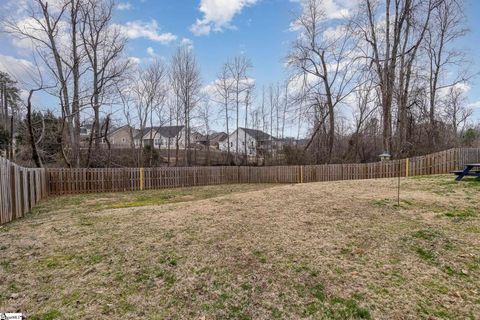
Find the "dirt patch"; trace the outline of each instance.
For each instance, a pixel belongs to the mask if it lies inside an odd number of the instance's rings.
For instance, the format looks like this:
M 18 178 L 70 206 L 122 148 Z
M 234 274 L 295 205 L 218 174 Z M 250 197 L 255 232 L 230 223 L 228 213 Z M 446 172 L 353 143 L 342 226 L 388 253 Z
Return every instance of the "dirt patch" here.
M 48 210 L 0 228 L 0 310 L 19 310 L 40 318 L 83 318 L 108 319 L 124 317 L 183 319 L 267 319 L 278 318 L 361 319 L 474 318 L 480 314 L 480 233 L 480 226 L 477 184 L 449 184 L 451 177 L 440 176 L 426 179 L 407 179 L 403 181 L 400 206 L 396 201 L 396 179 L 390 179 L 290 185 L 218 196 L 202 200 L 183 193 L 179 198 L 192 201 L 151 206 L 86 211 Z M 470 200 L 476 191 L 477 201 Z

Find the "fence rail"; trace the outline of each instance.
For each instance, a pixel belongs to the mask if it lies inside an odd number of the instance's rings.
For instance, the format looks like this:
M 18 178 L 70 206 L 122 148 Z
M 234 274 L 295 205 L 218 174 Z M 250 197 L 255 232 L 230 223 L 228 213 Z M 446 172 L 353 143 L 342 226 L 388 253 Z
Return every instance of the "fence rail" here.
M 192 167 L 186 168 L 172 167 L 150 168 L 111 168 L 93 169 L 89 168 L 69 169 L 39 169 L 23 168 L 0 157 L 0 224 L 22 217 L 41 199 L 50 195 L 146 190 L 179 187 L 245 183 L 302 183 L 326 181 L 382 178 L 436 174 L 443 174 L 461 168 L 465 163 L 480 163 L 480 148 L 458 148 L 427 155 L 406 159 L 383 162 L 359 164 L 342 164 L 258 167 Z
M 86 168 L 74 169 L 48 169 L 49 194 L 56 195 L 99 192 L 130 191 L 193 186 L 244 183 L 301 183 L 327 181 L 380 178 L 448 173 L 459 168 L 466 163 L 480 161 L 480 149 L 463 149 L 452 149 L 428 155 L 393 161 L 361 164 L 338 164 L 295 166 L 249 167 L 182 167 L 140 168 L 90 169 Z
M 48 193 L 47 188 L 47 178 L 45 169 L 41 169 L 25 168 L 17 165 L 5 159 L 0 157 L 0 225 L 22 217 L 27 213 L 42 199 L 46 197 Z

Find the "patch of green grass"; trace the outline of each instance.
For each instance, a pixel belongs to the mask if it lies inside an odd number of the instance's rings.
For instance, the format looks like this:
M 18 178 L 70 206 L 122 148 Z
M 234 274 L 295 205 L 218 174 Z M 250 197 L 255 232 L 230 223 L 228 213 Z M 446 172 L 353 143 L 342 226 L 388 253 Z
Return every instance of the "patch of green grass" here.
M 124 272 L 118 271 L 114 273 L 114 280 L 118 282 L 122 282 L 124 279 L 126 275 Z
M 3 268 L 5 272 L 9 272 L 12 268 L 12 265 L 10 260 L 8 260 L 4 259 L 6 260 L 1 260 L 0 263 L 0 267 L 2 267 Z
M 427 261 L 431 262 L 435 261 L 435 254 L 432 250 L 426 249 L 422 247 L 415 247 L 414 249 L 418 256 L 424 260 Z
M 170 255 L 165 255 L 161 257 L 160 257 L 159 261 L 161 264 L 165 264 L 173 267 L 178 265 L 178 257 L 173 253 L 168 254 Z
M 158 269 L 154 272 L 154 274 L 155 278 L 164 280 L 163 281 L 163 284 L 168 288 L 172 287 L 177 281 L 175 274 L 168 270 Z
M 89 264 L 95 264 L 99 263 L 103 260 L 103 256 L 99 254 L 93 254 L 88 257 L 88 260 Z
M 61 318 L 62 316 L 61 312 L 55 309 L 53 309 L 43 314 L 33 315 L 29 317 L 29 319 L 34 320 L 52 320 Z
M 172 287 L 177 281 L 177 279 L 175 275 L 172 271 L 158 267 L 151 268 L 145 268 L 138 271 L 133 275 L 133 284 L 127 287 L 127 290 L 131 290 L 132 293 L 145 289 L 149 290 L 155 287 L 161 287 L 167 289 Z M 128 278 L 125 279 L 128 281 Z M 131 292 L 127 291 L 126 293 Z
M 253 287 L 252 286 L 250 283 L 243 283 L 242 285 L 241 283 L 241 288 L 246 291 L 251 291 Z
M 57 211 L 67 210 L 73 214 L 84 213 L 111 209 L 137 207 L 199 200 L 211 198 L 234 193 L 239 193 L 260 190 L 276 186 L 275 184 L 239 184 L 237 185 L 229 185 L 190 187 L 169 189 L 137 191 L 110 193 L 102 193 L 60 196 L 51 198 L 45 201 L 40 202 L 32 211 L 32 215 L 46 214 Z M 82 217 L 79 223 L 83 226 L 93 226 L 96 222 L 93 218 Z M 8 230 L 5 227 L 0 229 L 0 232 Z
M 423 229 L 417 231 L 412 234 L 413 237 L 420 239 L 431 241 L 439 237 L 440 235 L 440 233 L 438 231 L 434 230 Z
M 391 200 L 389 199 L 374 199 L 376 200 L 371 200 L 371 202 L 370 202 L 372 205 L 382 207 L 387 206 L 391 204 Z
M 310 292 L 314 298 L 315 296 L 315 298 L 320 301 L 324 301 L 326 297 L 323 284 L 318 283 L 310 287 Z
M 17 285 L 15 282 L 11 282 L 8 286 L 8 289 L 12 292 L 18 292 L 19 290 L 18 286 Z
M 167 230 L 164 234 L 164 237 L 169 240 L 173 239 L 175 237 L 175 233 L 174 230 L 170 229 L 171 230 Z
M 437 293 L 444 294 L 450 293 L 449 292 L 449 288 L 445 285 L 441 283 L 437 280 L 435 279 L 431 279 L 433 280 L 430 280 L 425 283 L 425 287 Z
M 363 300 L 363 294 L 357 293 L 349 298 L 344 298 L 336 296 L 331 296 L 326 293 L 323 283 L 316 282 L 314 278 L 309 277 L 302 283 L 294 283 L 293 287 L 298 297 L 310 302 L 303 305 L 302 313 L 304 316 L 316 318 L 316 315 L 321 315 L 320 319 L 372 319 L 369 310 L 359 305 L 358 300 Z
M 82 226 L 93 226 L 95 224 L 95 220 L 93 218 L 85 217 L 80 217 L 80 223 L 78 223 Z
M 398 199 L 389 199 L 385 198 L 383 199 L 375 199 L 370 201 L 370 204 L 377 207 L 388 208 L 405 208 L 409 207 L 413 205 L 413 203 L 411 200 L 403 199 L 400 200 L 400 205 L 397 200 Z
M 467 226 L 464 230 L 466 231 L 464 232 L 473 233 L 480 234 L 480 226 L 474 225 L 471 225 Z
M 72 294 L 67 294 L 64 296 L 63 296 L 61 300 L 63 305 L 72 305 L 76 303 L 76 302 L 80 300 L 80 291 L 76 290 L 71 293 Z
M 74 256 L 70 255 L 55 255 L 51 256 L 48 256 L 38 261 L 37 264 L 39 268 L 44 269 L 42 268 L 51 269 L 60 268 L 65 266 L 69 263 L 74 259 Z
M 263 252 L 259 250 L 255 250 L 253 253 L 253 255 L 257 257 L 259 262 L 264 263 L 268 262 L 267 261 L 266 255 Z
M 330 317 L 327 318 L 332 319 L 372 319 L 371 315 L 368 309 L 359 306 L 357 301 L 353 299 L 347 299 L 335 297 L 331 299 L 331 306 L 327 312 Z
M 278 308 L 274 307 L 273 307 L 271 311 L 271 315 L 272 319 L 281 319 L 282 317 L 282 313 Z
M 450 218 L 454 218 L 456 220 L 464 220 L 469 218 L 473 218 L 478 216 L 478 210 L 472 208 L 468 208 L 466 209 L 452 209 L 445 213 L 445 216 Z
M 417 310 L 418 314 L 422 316 L 422 318 L 427 317 L 425 318 L 437 317 L 443 319 L 449 319 L 453 318 L 446 308 L 440 306 L 436 307 L 433 307 L 425 303 L 419 302 Z

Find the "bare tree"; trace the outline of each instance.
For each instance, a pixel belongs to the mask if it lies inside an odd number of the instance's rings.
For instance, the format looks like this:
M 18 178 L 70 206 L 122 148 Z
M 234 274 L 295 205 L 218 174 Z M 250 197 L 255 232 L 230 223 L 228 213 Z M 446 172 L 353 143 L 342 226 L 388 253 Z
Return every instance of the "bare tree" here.
M 101 106 L 107 95 L 115 92 L 113 88 L 116 82 L 120 79 L 127 68 L 129 63 L 127 59 L 122 59 L 122 53 L 126 42 L 126 38 L 122 34 L 119 29 L 112 26 L 112 13 L 114 6 L 114 2 L 109 0 L 83 0 L 81 7 L 81 20 L 80 29 L 81 39 L 91 72 L 91 91 L 90 103 L 93 110 L 94 116 L 87 158 L 87 166 L 89 165 L 92 145 L 94 141 L 95 149 L 99 149 L 102 136 L 100 118 L 100 112 Z
M 207 160 L 207 165 L 211 165 L 211 159 L 210 155 L 211 151 L 210 139 L 212 119 L 212 111 L 210 101 L 207 95 L 204 95 L 202 98 L 198 109 L 199 117 L 201 124 L 202 130 L 204 134 L 206 142 Z
M 348 147 L 346 158 L 352 159 L 356 162 L 364 161 L 365 157 L 362 153 L 361 148 L 364 143 L 363 139 L 364 137 L 363 133 L 367 128 L 371 120 L 377 113 L 377 102 L 375 89 L 372 78 L 370 80 L 363 83 L 355 92 L 355 104 L 353 113 L 354 121 L 354 129 L 349 142 L 349 149 Z M 367 142 L 371 148 L 375 149 L 376 145 L 375 141 L 367 141 Z
M 133 77 L 127 77 L 128 81 L 120 82 L 115 84 L 116 90 L 120 101 L 119 102 L 121 105 L 124 118 L 129 129 L 130 146 L 132 153 L 133 158 L 137 162 L 136 164 L 138 167 L 138 158 L 136 150 L 135 141 L 135 112 L 135 108 L 133 105 L 133 91 L 129 81 L 133 81 Z
M 466 124 L 468 119 L 472 116 L 473 110 L 467 106 L 466 100 L 462 89 L 454 86 L 449 88 L 446 96 L 444 100 L 444 113 L 445 121 L 451 126 L 452 130 L 453 136 L 457 139 L 463 130 L 464 125 Z
M 65 0 L 52 4 L 44 0 L 34 0 L 28 8 L 30 23 L 22 21 L 5 21 L 5 30 L 20 39 L 25 39 L 31 41 L 33 47 L 44 62 L 57 84 L 57 90 L 56 94 L 59 98 L 68 144 L 64 146 L 62 154 L 68 166 L 80 166 L 80 83 L 82 56 L 81 58 L 78 29 L 79 25 L 80 0 Z
M 366 57 L 370 60 L 377 77 L 377 81 L 380 88 L 380 102 L 382 107 L 383 129 L 383 148 L 386 153 L 390 152 L 392 147 L 392 107 L 394 95 L 396 74 L 398 58 L 400 55 L 402 36 L 410 13 L 412 9 L 412 0 L 384 0 L 382 6 L 382 1 L 365 0 L 359 11 L 356 23 L 357 28 L 360 34 L 367 45 L 364 52 Z
M 248 71 L 253 67 L 249 59 L 244 56 L 237 56 L 232 60 L 227 63 L 230 78 L 233 83 L 231 90 L 232 90 L 232 100 L 235 107 L 236 113 L 236 137 L 235 156 L 236 162 L 239 166 L 240 162 L 238 161 L 239 149 L 239 133 L 240 111 L 240 105 L 242 101 L 246 92 L 251 89 L 252 85 L 248 75 Z
M 287 59 L 289 65 L 296 73 L 297 78 L 303 78 L 303 90 L 305 94 L 320 94 L 328 110 L 329 125 L 328 138 L 328 161 L 331 160 L 334 146 L 335 132 L 335 109 L 355 88 L 355 70 L 354 65 L 356 60 L 353 54 L 357 45 L 355 40 L 348 31 L 345 24 L 340 24 L 334 32 L 328 32 L 329 24 L 325 23 L 327 16 L 323 9 L 323 0 L 308 0 L 303 2 L 303 11 L 293 23 L 299 34 L 292 46 L 292 50 Z
M 397 77 L 398 77 L 397 83 L 396 94 L 398 112 L 397 119 L 398 143 L 397 149 L 399 154 L 401 150 L 405 150 L 405 146 L 407 142 L 407 136 L 408 120 L 407 115 L 412 103 L 411 94 L 412 81 L 418 68 L 415 68 L 415 63 L 429 25 L 432 12 L 435 8 L 438 2 L 433 0 L 418 2 L 410 1 L 407 8 L 406 17 L 403 31 L 401 35 L 401 39 Z
M 15 151 L 15 119 L 19 113 L 19 108 L 18 104 L 20 100 L 19 92 L 16 81 L 11 78 L 8 73 L 0 72 L 0 130 L 3 129 L 5 135 L 8 136 L 8 143 L 6 143 L 5 149 L 7 158 L 14 159 Z
M 201 85 L 200 71 L 195 57 L 191 48 L 188 46 L 183 45 L 178 48 L 172 57 L 170 74 L 173 93 L 176 97 L 178 103 L 183 111 L 184 117 L 185 145 L 185 165 L 189 166 L 191 162 L 190 156 L 191 140 L 191 130 L 190 126 L 191 116 L 191 111 L 198 105 L 200 93 Z
M 276 85 L 270 85 L 268 90 L 269 98 L 269 112 L 270 118 L 268 126 L 270 131 L 269 136 L 270 134 L 270 140 L 268 144 L 268 155 L 272 161 L 274 154 L 273 150 L 274 142 L 274 138 L 275 132 L 274 134 L 275 123 L 278 123 L 278 110 L 280 107 L 281 101 L 281 92 L 280 87 L 277 83 Z M 278 129 L 277 133 L 278 134 Z
M 143 139 L 146 133 L 145 130 L 149 121 L 152 123 L 153 114 L 156 108 L 163 104 L 165 99 L 166 71 L 165 67 L 161 61 L 156 60 L 144 68 L 138 67 L 131 90 L 132 92 L 133 101 L 137 114 L 137 119 L 139 127 L 140 142 L 139 145 L 138 162 L 140 166 L 144 166 L 143 149 L 145 147 Z M 150 130 L 150 148 L 154 149 L 154 138 L 152 130 Z
M 227 137 L 227 155 L 229 160 L 231 156 L 230 141 L 230 131 L 229 122 L 230 118 L 229 114 L 230 102 L 230 96 L 233 83 L 229 76 L 228 64 L 224 64 L 220 72 L 217 77 L 214 87 L 214 100 L 222 106 L 225 117 L 225 121 Z
M 465 61 L 464 53 L 453 46 L 454 42 L 465 35 L 467 31 L 463 21 L 465 21 L 463 1 L 453 0 L 442 0 L 433 11 L 431 22 L 426 33 L 424 46 L 428 60 L 428 82 L 429 104 L 428 116 L 430 125 L 430 136 L 431 142 L 435 145 L 437 142 L 437 106 L 439 91 L 448 88 L 465 81 L 469 78 L 467 72 L 460 70 L 460 73 L 448 80 L 446 73 L 451 72 L 455 68 L 460 68 Z
M 249 107 L 252 103 L 252 89 L 250 88 L 246 90 L 245 99 L 245 116 L 244 127 L 246 128 L 250 127 L 248 125 L 248 121 Z M 246 164 L 248 164 L 248 155 L 247 148 L 248 150 L 247 141 L 247 133 L 245 129 L 244 134 L 244 153 Z

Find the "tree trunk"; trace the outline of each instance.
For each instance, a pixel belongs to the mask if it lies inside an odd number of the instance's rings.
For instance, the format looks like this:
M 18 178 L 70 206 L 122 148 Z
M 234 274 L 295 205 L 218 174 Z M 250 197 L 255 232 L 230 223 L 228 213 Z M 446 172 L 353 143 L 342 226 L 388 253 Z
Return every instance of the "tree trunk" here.
M 27 102 L 27 123 L 29 135 L 30 145 L 32 149 L 32 158 L 38 168 L 42 168 L 42 163 L 41 158 L 39 155 L 33 130 L 32 117 L 32 110 L 31 99 L 35 90 L 30 90 Z

